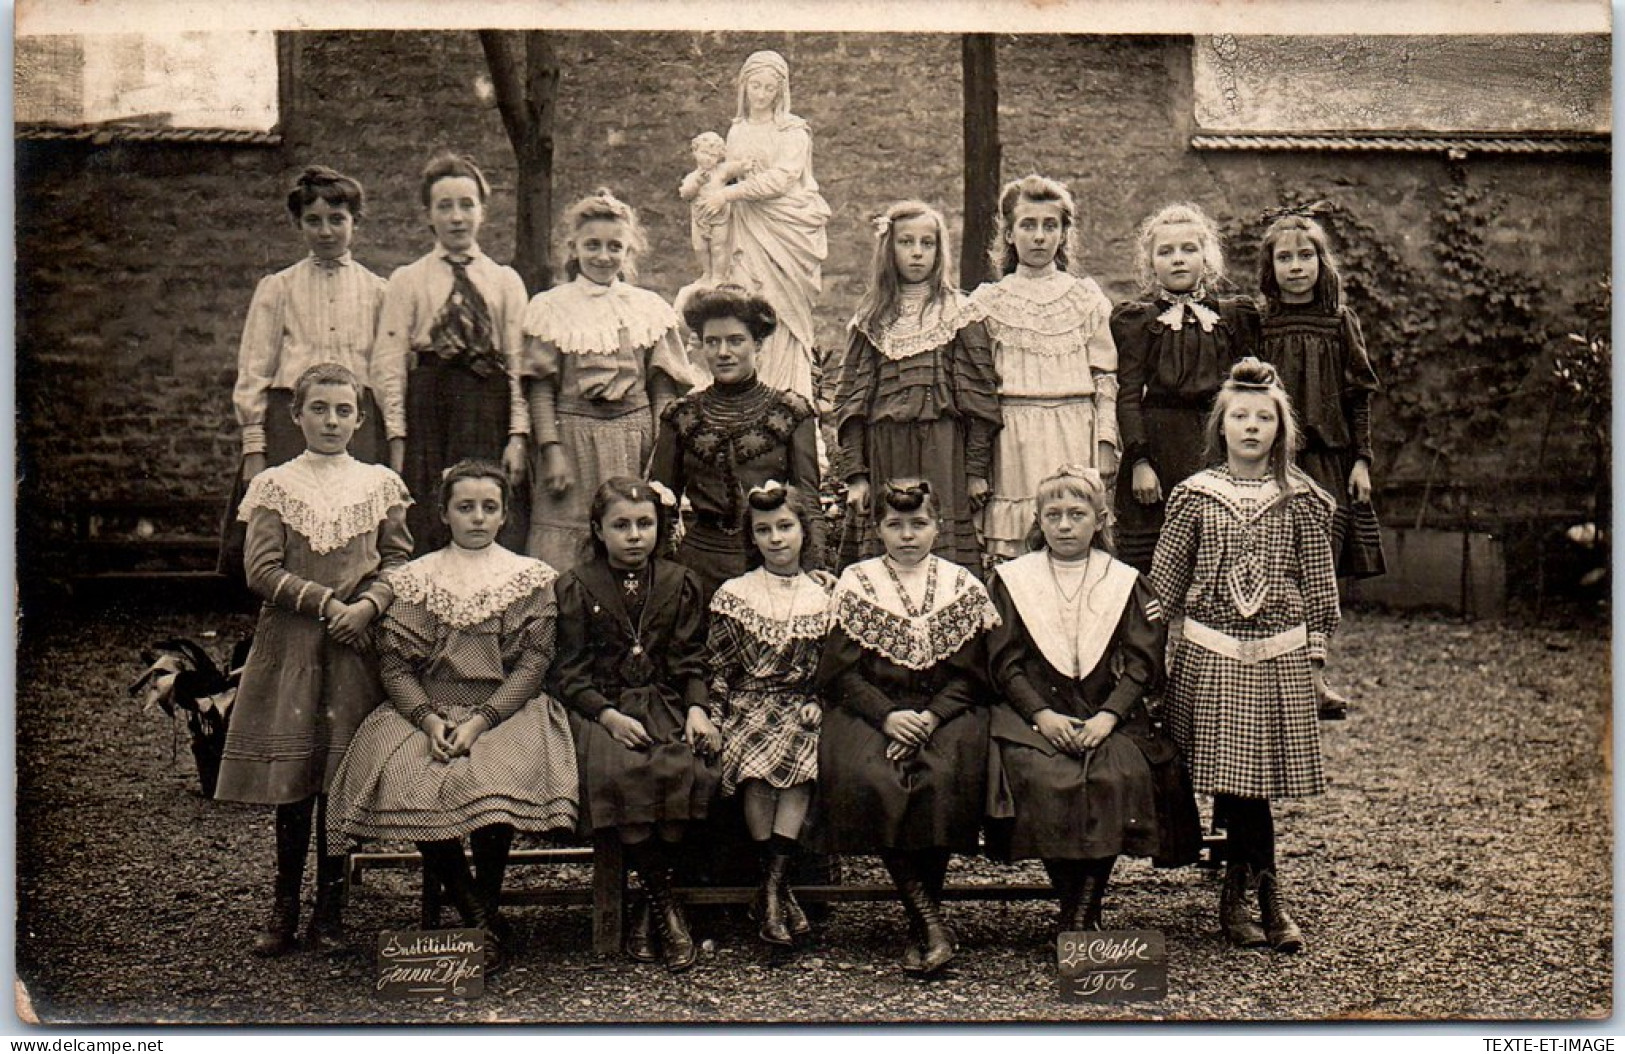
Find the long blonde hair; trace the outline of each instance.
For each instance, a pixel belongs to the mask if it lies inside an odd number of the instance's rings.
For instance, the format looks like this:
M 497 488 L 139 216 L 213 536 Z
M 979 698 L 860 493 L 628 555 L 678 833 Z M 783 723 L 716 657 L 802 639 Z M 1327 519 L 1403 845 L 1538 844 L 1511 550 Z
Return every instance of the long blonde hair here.
M 1180 224 L 1192 224 L 1201 231 L 1200 240 L 1204 273 L 1202 281 L 1210 292 L 1225 276 L 1225 265 L 1220 232 L 1215 222 L 1198 206 L 1192 203 L 1182 202 L 1167 205 L 1155 212 L 1142 223 L 1137 233 L 1138 258 L 1137 262 L 1141 293 L 1152 296 L 1160 291 L 1152 260 L 1153 245 L 1157 229 L 1164 226 Z
M 906 200 L 892 204 L 876 221 L 877 236 L 871 259 L 871 281 L 854 315 L 855 327 L 871 336 L 897 319 L 901 285 L 895 262 L 895 232 L 897 223 L 920 218 L 930 218 L 936 226 L 938 241 L 936 262 L 926 281 L 928 288 L 926 307 L 948 303 L 957 289 L 952 280 L 953 269 L 946 220 L 938 210 L 920 201 Z

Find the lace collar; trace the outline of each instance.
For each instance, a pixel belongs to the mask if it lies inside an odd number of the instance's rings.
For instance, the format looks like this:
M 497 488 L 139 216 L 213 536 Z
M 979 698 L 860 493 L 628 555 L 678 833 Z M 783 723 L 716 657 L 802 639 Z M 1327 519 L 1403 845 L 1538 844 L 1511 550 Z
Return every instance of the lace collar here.
M 531 300 L 524 314 L 523 328 L 526 335 L 553 344 L 561 353 L 579 355 L 611 355 L 630 349 L 650 347 L 678 326 L 676 312 L 658 294 L 630 285 L 618 278 L 604 287 L 579 274 L 572 282 L 541 293 Z
M 1003 348 L 1047 356 L 1069 355 L 1083 350 L 1094 333 L 1109 322 L 1111 305 L 1093 278 L 1074 276 L 1066 272 L 1056 271 L 1036 278 L 1017 273 L 978 287 L 971 296 L 960 324 L 985 320 L 996 342 Z
M 1094 670 L 1107 651 L 1138 576 L 1137 570 L 1096 549 L 1089 554 L 1079 586 L 1081 600 L 1070 623 L 1062 610 L 1068 606 L 1055 577 L 1047 551 L 1033 552 L 997 566 L 995 573 L 1004 585 L 1029 634 L 1050 666 L 1069 677 L 1080 678 Z
M 758 568 L 743 575 L 724 582 L 712 597 L 711 612 L 733 618 L 752 636 L 770 645 L 781 645 L 791 640 L 815 640 L 825 637 L 830 623 L 829 590 L 805 572 L 789 578 Z
M 323 455 L 307 451 L 290 461 L 263 471 L 250 482 L 238 512 L 238 519 L 246 522 L 254 510 L 264 508 L 277 513 L 286 525 L 305 538 L 313 553 L 324 554 L 339 550 L 355 537 L 372 532 L 393 508 L 407 506 L 413 502 L 402 480 L 387 467 L 363 463 L 347 454 Z
M 944 298 L 935 303 L 927 303 L 927 288 L 921 282 L 916 293 L 905 285 L 903 297 L 898 305 L 899 317 L 883 327 L 863 327 L 856 317 L 849 324 L 850 328 L 863 332 L 884 358 L 895 362 L 949 344 L 963 326 L 964 298 L 957 290 L 948 290 Z
M 927 597 L 917 613 L 909 599 L 900 595 L 880 556 L 848 567 L 837 584 L 834 602 L 834 618 L 855 642 L 897 664 L 913 670 L 925 670 L 952 656 L 978 633 L 998 625 L 1000 620 L 983 586 L 965 568 L 935 556 L 928 556 L 927 574 L 936 575 L 936 593 Z
M 415 560 L 396 571 L 390 579 L 398 601 L 422 604 L 430 613 L 445 623 L 464 629 L 497 616 L 519 600 L 554 582 L 558 574 L 544 562 L 514 553 L 494 543 L 478 550 L 465 550 L 454 544 Z
M 1237 477 L 1222 465 L 1207 469 L 1188 478 L 1181 486 L 1215 500 L 1239 520 L 1248 523 L 1281 504 L 1282 488 L 1272 474 L 1257 480 Z M 1336 501 L 1300 469 L 1293 465 L 1288 469 L 1289 497 L 1308 495 L 1335 512 Z

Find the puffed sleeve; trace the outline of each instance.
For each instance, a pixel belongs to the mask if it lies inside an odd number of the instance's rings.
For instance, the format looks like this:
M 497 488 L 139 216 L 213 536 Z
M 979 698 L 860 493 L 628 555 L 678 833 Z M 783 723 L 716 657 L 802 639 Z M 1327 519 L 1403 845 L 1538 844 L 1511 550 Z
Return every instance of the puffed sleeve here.
M 850 328 L 846 351 L 840 367 L 834 406 L 834 419 L 837 435 L 840 478 L 847 481 L 869 474 L 867 459 L 867 423 L 877 375 L 877 353 L 872 342 L 858 327 Z
M 780 197 L 799 184 L 811 157 L 811 137 L 804 122 L 779 130 L 774 138 L 774 153 L 769 162 L 756 173 L 730 185 L 723 191 L 725 200 L 758 200 Z
M 1221 312 L 1224 324 L 1229 328 L 1232 341 L 1230 351 L 1232 363 L 1244 357 L 1258 357 L 1262 346 L 1262 323 L 1257 304 L 1249 298 L 1237 297 L 1221 301 Z
M 409 267 L 402 267 L 393 272 L 386 286 L 377 334 L 371 358 L 373 389 L 379 403 L 387 438 L 392 439 L 403 438 L 407 435 L 406 408 L 406 387 L 411 336 L 416 320 L 415 284 Z
M 512 716 L 540 693 L 555 652 L 557 619 L 558 610 L 552 586 L 544 584 L 529 596 L 515 603 L 502 613 L 502 656 L 507 675 L 502 683 L 485 702 L 472 709 L 485 718 L 490 728 Z
M 1019 611 L 995 569 L 988 587 L 990 597 L 1000 617 L 1000 623 L 988 631 L 986 644 L 989 662 L 990 679 L 995 690 L 1026 722 L 1031 723 L 1035 715 L 1050 706 L 1026 674 L 1025 665 L 1030 657 L 1030 646 Z
M 1153 588 L 1167 618 L 1171 620 L 1180 617 L 1184 612 L 1188 593 L 1194 577 L 1200 533 L 1200 518 L 1196 494 L 1182 483 L 1175 486 L 1167 501 L 1164 523 L 1155 549 L 1151 579 Z
M 1097 442 L 1105 442 L 1121 450 L 1118 428 L 1117 402 L 1119 387 L 1117 374 L 1118 366 L 1118 355 L 1110 324 L 1111 304 L 1092 279 L 1084 279 L 1090 284 L 1092 295 L 1098 299 L 1099 319 L 1086 338 L 1087 356 L 1094 385 L 1094 403 Z M 1095 452 L 1089 451 L 1090 464 L 1094 464 Z
M 321 618 L 327 602 L 335 595 L 332 588 L 296 575 L 285 569 L 286 527 L 280 515 L 272 509 L 257 505 L 249 513 L 244 551 L 246 580 L 249 588 L 271 605 L 313 618 Z
M 1345 357 L 1342 400 L 1356 459 L 1365 459 L 1369 463 L 1374 462 L 1371 420 L 1371 405 L 1373 396 L 1380 386 L 1369 356 L 1361 326 L 1356 315 L 1346 307 L 1343 311 Z
M 678 594 L 672 636 L 665 655 L 667 673 L 671 686 L 681 694 L 686 707 L 707 708 L 709 690 L 706 657 L 706 607 L 701 586 L 693 573 L 684 568 Z
M 814 679 L 815 686 L 834 704 L 851 711 L 879 729 L 896 707 L 887 696 L 865 678 L 861 671 L 862 649 L 838 622 L 829 631 Z
M 685 403 L 680 399 L 666 408 L 660 416 L 654 447 L 646 475 L 649 480 L 662 483 L 681 499 L 686 487 L 686 472 L 682 446 L 682 431 L 677 419 L 684 411 Z
M 983 322 L 970 322 L 959 330 L 950 348 L 950 366 L 954 405 L 964 424 L 966 435 L 966 471 L 968 476 L 986 479 L 991 477 L 992 446 L 995 435 L 1002 427 L 1002 415 L 997 398 L 999 380 L 992 352 L 991 340 Z
M 694 376 L 679 329 L 674 325 L 664 331 L 645 351 L 644 367 L 647 390 L 657 418 L 667 405 L 676 398 L 693 388 Z
M 1312 660 L 1325 660 L 1329 640 L 1340 622 L 1340 608 L 1334 557 L 1331 545 L 1331 529 L 1335 500 L 1311 484 L 1311 490 L 1295 494 L 1289 504 L 1292 517 L 1297 555 L 1299 584 L 1302 594 L 1309 640 L 1309 653 Z
M 266 453 L 266 441 L 264 425 L 268 390 L 272 386 L 280 359 L 284 326 L 285 282 L 279 273 L 262 277 L 256 288 L 245 322 L 239 348 L 237 376 L 233 393 L 235 413 L 242 432 L 243 455 Z
M 411 559 L 414 543 L 406 522 L 407 507 L 410 503 L 404 483 L 399 483 L 404 500 L 390 508 L 378 526 L 376 543 L 379 556 L 379 567 L 360 583 L 352 598 L 352 602 L 365 598 L 372 602 L 380 615 L 389 608 L 394 595 L 390 577 L 392 571 L 404 565 Z
M 552 676 L 555 691 L 562 702 L 593 722 L 612 704 L 593 682 L 593 658 L 590 643 L 593 632 L 590 613 L 590 600 L 578 576 L 567 571 L 554 585 L 557 602 L 557 644 Z
M 377 634 L 380 680 L 390 703 L 403 718 L 416 728 L 424 717 L 437 710 L 424 688 L 418 671 L 428 663 L 434 650 L 436 621 L 418 601 L 393 605 L 380 622 Z
M 1162 681 L 1167 641 L 1167 624 L 1150 582 L 1142 574 L 1136 582 L 1114 633 L 1115 653 L 1120 672 L 1117 682 L 1102 708 L 1115 714 L 1120 722 L 1127 719 L 1135 706 Z
M 1116 412 L 1124 465 L 1131 469 L 1138 461 L 1148 459 L 1149 451 L 1142 410 L 1143 396 L 1150 369 L 1148 359 L 1150 342 L 1144 323 L 1145 304 L 1127 303 L 1118 306 L 1111 315 L 1110 328 L 1118 356 L 1118 386 Z
M 526 400 L 523 376 L 525 354 L 524 317 L 529 298 L 521 276 L 513 268 L 504 266 L 498 269 L 499 316 L 509 387 L 510 418 L 509 435 L 529 435 L 531 431 L 530 409 Z

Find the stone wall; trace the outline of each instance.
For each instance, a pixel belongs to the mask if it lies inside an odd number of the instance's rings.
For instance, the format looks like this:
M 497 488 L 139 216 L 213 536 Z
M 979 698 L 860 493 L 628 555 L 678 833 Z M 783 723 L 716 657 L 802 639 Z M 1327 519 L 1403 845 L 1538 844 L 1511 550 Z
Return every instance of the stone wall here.
M 496 187 L 483 245 L 500 260 L 512 256 L 514 164 L 496 110 L 476 91 L 485 63 L 474 33 L 328 32 L 299 35 L 285 147 L 18 143 L 18 406 L 24 548 L 63 538 L 68 508 L 80 500 L 224 499 L 237 448 L 229 397 L 242 318 L 257 279 L 302 254 L 280 203 L 286 180 L 308 161 L 326 162 L 363 180 L 370 203 L 354 249 L 361 262 L 384 274 L 430 247 L 417 200 L 416 173 L 432 151 L 449 147 L 478 157 Z M 676 184 L 690 166 L 687 140 L 702 129 L 725 133 L 734 109 L 733 75 L 747 52 L 776 47 L 791 63 L 793 109 L 813 125 L 815 172 L 834 211 L 818 331 L 827 354 L 839 350 L 844 322 L 868 280 L 871 214 L 905 195 L 939 204 L 959 226 L 961 164 L 959 38 L 943 34 L 567 33 L 556 42 L 563 72 L 557 129 L 556 205 L 603 184 L 639 207 L 651 241 L 640 282 L 670 297 L 696 273 Z M 1000 37 L 1000 114 L 1006 178 L 1036 170 L 1069 181 L 1081 205 L 1082 265 L 1117 299 L 1133 294 L 1132 232 L 1145 214 L 1169 200 L 1192 199 L 1242 231 L 1286 193 L 1334 197 L 1371 223 L 1417 267 L 1429 268 L 1427 221 L 1448 169 L 1435 155 L 1199 152 L 1191 149 L 1190 37 Z M 1502 194 L 1508 205 L 1489 237 L 1507 266 L 1538 278 L 1554 339 L 1575 325 L 1572 308 L 1609 269 L 1609 160 L 1604 156 L 1565 160 L 1469 158 L 1465 178 Z M 1506 442 L 1462 470 L 1492 477 L 1529 437 L 1532 419 L 1509 422 Z M 1415 475 L 1419 459 L 1401 456 L 1398 473 Z

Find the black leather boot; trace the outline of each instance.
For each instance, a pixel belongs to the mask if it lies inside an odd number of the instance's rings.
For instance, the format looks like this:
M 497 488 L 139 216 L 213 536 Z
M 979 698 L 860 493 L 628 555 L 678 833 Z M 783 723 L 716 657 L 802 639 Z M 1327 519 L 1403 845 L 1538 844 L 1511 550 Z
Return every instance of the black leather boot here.
M 514 828 L 507 824 L 491 824 L 473 831 L 470 837 L 474 866 L 475 891 L 484 906 L 487 928 L 505 945 L 510 944 L 513 935 L 511 923 L 500 913 L 500 902 L 507 864 L 514 835 Z
M 276 866 L 271 911 L 264 930 L 257 936 L 251 948 L 252 954 L 262 957 L 279 956 L 293 950 L 296 944 L 304 867 L 309 846 L 314 800 L 276 806 L 275 820 Z
M 811 931 L 811 924 L 807 915 L 795 897 L 791 883 L 800 846 L 796 840 L 779 835 L 774 835 L 771 840 L 773 844 L 779 847 L 786 859 L 786 877 L 780 884 L 780 895 L 783 902 L 786 925 L 792 937 L 807 936 Z
M 642 963 L 654 963 L 660 958 L 656 947 L 650 898 L 645 893 L 637 896 L 632 906 L 623 942 L 623 951 L 632 961 Z
M 677 900 L 673 887 L 673 873 L 664 853 L 651 847 L 642 854 L 645 862 L 639 875 L 650 901 L 653 926 L 667 969 L 674 972 L 686 971 L 697 961 L 698 952 L 681 905 Z
M 782 947 L 792 946 L 794 942 L 787 924 L 783 892 L 788 873 L 790 859 L 775 842 L 769 841 L 762 848 L 762 882 L 760 892 L 762 915 L 758 934 L 765 943 Z
M 500 938 L 491 931 L 485 906 L 476 889 L 475 883 L 460 841 L 439 841 L 430 843 L 419 843 L 419 849 L 424 858 L 426 868 L 433 868 L 441 883 L 446 900 L 453 906 L 465 927 L 485 930 L 487 936 L 485 973 L 490 976 L 503 966 L 503 951 Z
M 1264 930 L 1251 916 L 1248 900 L 1254 885 L 1255 876 L 1251 865 L 1232 862 L 1227 865 L 1224 884 L 1221 890 L 1220 915 L 1221 930 L 1232 943 L 1242 947 L 1265 947 L 1269 942 Z
M 1079 908 L 1076 929 L 1097 931 L 1102 929 L 1102 905 L 1116 857 L 1112 856 L 1083 861 L 1079 865 L 1081 874 Z
M 1260 871 L 1257 877 L 1258 898 L 1263 925 L 1269 946 L 1281 953 L 1296 953 L 1302 950 L 1304 941 L 1301 930 L 1285 909 L 1284 901 L 1277 876 L 1273 869 Z
M 1078 861 L 1063 859 L 1044 859 L 1043 863 L 1051 883 L 1056 892 L 1059 904 L 1058 929 L 1062 933 L 1074 930 L 1080 913 L 1080 905 L 1083 894 L 1083 873 Z
M 887 855 L 886 861 L 906 912 L 918 929 L 921 943 L 921 957 L 918 973 L 923 976 L 935 973 L 953 959 L 955 952 L 954 936 L 946 925 L 936 896 L 922 873 L 924 869 L 913 858 L 919 854 L 899 853 Z M 905 971 L 910 966 L 905 959 Z
M 323 954 L 330 954 L 345 949 L 342 927 L 342 916 L 345 885 L 345 855 L 318 855 L 316 900 L 306 933 L 305 944 L 308 949 Z

